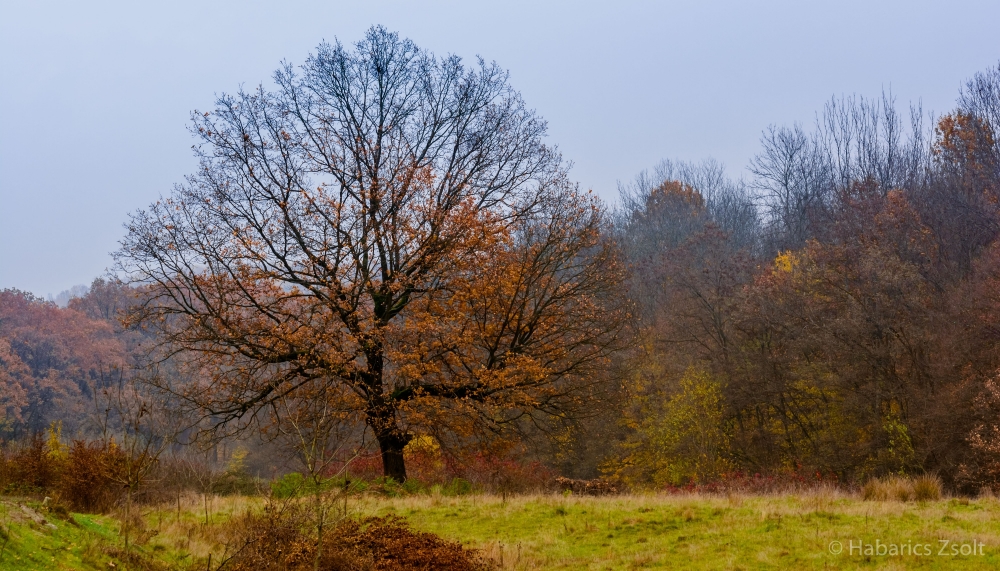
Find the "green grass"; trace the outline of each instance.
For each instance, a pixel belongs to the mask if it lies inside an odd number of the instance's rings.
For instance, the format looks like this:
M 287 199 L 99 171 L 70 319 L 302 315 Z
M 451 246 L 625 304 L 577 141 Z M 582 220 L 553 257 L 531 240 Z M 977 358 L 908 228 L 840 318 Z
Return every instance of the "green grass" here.
M 117 569 L 206 569 L 210 553 L 217 562 L 226 549 L 224 543 L 228 521 L 236 513 L 241 513 L 260 504 L 260 498 L 230 497 L 207 497 L 189 494 L 181 503 L 179 510 L 175 504 L 153 507 L 142 507 L 143 525 L 132 532 L 132 565 L 122 561 L 124 546 L 120 530 L 120 521 L 112 515 L 67 514 L 63 519 L 53 515 L 37 501 L 0 497 L 0 550 L 0 571 L 38 571 L 61 570 L 87 571 Z M 39 524 L 23 511 L 22 504 L 46 519 L 45 523 Z M 4 546 L 4 535 L 9 538 Z
M 965 500 L 951 499 L 924 502 L 868 501 L 832 490 L 811 493 L 771 496 L 634 495 L 602 498 L 544 495 L 503 498 L 485 495 L 448 496 L 437 493 L 399 497 L 362 496 L 351 499 L 348 507 L 359 516 L 394 514 L 405 517 L 414 527 L 482 549 L 505 570 L 578 569 L 1000 569 L 1000 502 L 994 499 Z M 122 570 L 121 562 L 111 557 L 121 546 L 114 517 L 73 514 L 74 523 L 45 516 L 58 527 L 53 530 L 18 514 L 21 507 L 10 501 L 0 501 L 0 522 L 11 536 L 0 563 L 0 570 L 107 570 L 112 560 Z M 260 498 L 209 498 L 207 524 L 204 497 L 191 495 L 177 504 L 144 509 L 146 530 L 137 550 L 164 569 L 205 569 L 209 553 L 218 561 L 224 550 L 227 521 L 234 514 L 261 506 Z M 850 542 L 876 543 L 932 545 L 933 555 L 871 556 L 848 552 Z M 937 555 L 940 538 L 960 543 L 984 543 L 983 555 Z M 834 540 L 842 543 L 845 552 L 834 554 L 828 549 Z
M 414 527 L 484 549 L 506 569 L 994 569 L 1000 567 L 1000 503 L 992 499 L 967 502 L 948 500 L 921 503 L 867 502 L 831 491 L 800 495 L 711 497 L 687 496 L 633 496 L 602 498 L 547 496 L 515 498 L 505 502 L 495 497 L 471 496 L 459 498 L 413 497 L 390 500 L 367 499 L 358 506 L 364 513 L 404 515 Z M 850 543 L 931 544 L 933 556 L 884 556 L 849 553 Z M 937 556 L 941 540 L 984 543 L 983 555 Z M 829 551 L 833 541 L 840 541 L 845 551 L 836 555 Z
M 39 571 L 71 569 L 85 571 L 100 569 L 107 570 L 111 561 L 120 566 L 120 560 L 107 554 L 116 540 L 117 526 L 113 518 L 75 514 L 69 520 L 45 516 L 46 522 L 55 525 L 54 529 L 44 524 L 37 523 L 22 510 L 22 504 L 39 512 L 44 511 L 37 502 L 22 502 L 4 499 L 0 504 L 0 526 L 3 530 L 0 534 L 0 569 L 7 571 Z

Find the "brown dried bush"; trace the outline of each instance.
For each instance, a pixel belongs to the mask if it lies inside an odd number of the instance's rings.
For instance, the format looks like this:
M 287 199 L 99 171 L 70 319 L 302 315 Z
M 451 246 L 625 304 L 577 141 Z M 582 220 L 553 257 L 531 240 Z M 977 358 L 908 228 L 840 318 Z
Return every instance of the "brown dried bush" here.
M 112 473 L 114 467 L 120 465 L 123 452 L 118 448 L 109 446 L 100 441 L 89 442 L 78 440 L 71 443 L 65 464 L 65 469 L 55 487 L 55 492 L 61 501 L 65 502 L 75 511 L 98 513 L 106 512 L 113 508 L 121 496 L 121 485 L 116 483 Z
M 460 543 L 446 540 L 434 534 L 410 530 L 403 519 L 395 516 L 388 516 L 381 518 L 372 517 L 361 521 L 347 519 L 337 530 L 344 535 L 337 538 L 342 544 L 341 551 L 352 553 L 360 559 L 371 558 L 373 571 L 401 571 L 415 569 L 422 569 L 446 571 L 484 571 L 492 567 L 478 552 L 464 548 Z
M 0 491 L 6 493 L 36 493 L 50 489 L 58 480 L 62 471 L 61 459 L 51 453 L 45 440 L 39 433 L 27 441 L 19 444 L 12 444 L 0 453 L 5 457 L 4 486 Z
M 125 451 L 113 443 L 100 440 L 91 441 L 77 440 L 66 446 L 51 436 L 48 441 L 39 434 L 27 441 L 8 445 L 0 450 L 0 493 L 15 494 L 51 495 L 64 507 L 77 511 L 98 513 L 110 511 L 118 502 L 122 494 L 122 489 L 120 473 L 126 461 Z
M 361 520 L 347 518 L 325 534 L 318 568 L 325 571 L 406 571 L 414 569 L 433 571 L 487 571 L 494 568 L 481 554 L 433 534 L 411 530 L 401 518 L 389 516 L 368 518 Z M 236 534 L 229 546 L 235 547 L 235 555 L 226 561 L 220 569 L 224 571 L 306 571 L 314 568 L 316 551 L 315 536 L 310 533 L 308 511 L 297 504 L 271 505 L 262 513 L 245 515 L 233 522 L 232 528 Z

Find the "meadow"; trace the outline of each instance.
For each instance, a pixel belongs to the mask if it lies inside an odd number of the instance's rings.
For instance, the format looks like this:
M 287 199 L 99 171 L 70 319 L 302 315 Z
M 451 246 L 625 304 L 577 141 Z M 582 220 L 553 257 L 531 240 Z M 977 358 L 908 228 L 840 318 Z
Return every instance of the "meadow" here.
M 598 497 L 551 494 L 508 496 L 477 494 L 449 496 L 435 492 L 394 497 L 369 494 L 347 497 L 346 509 L 352 517 L 399 515 L 415 530 L 430 532 L 477 550 L 498 570 L 597 569 L 993 569 L 1000 566 L 1000 502 L 994 498 L 947 498 L 934 501 L 867 501 L 856 495 L 824 488 L 801 493 L 766 495 L 639 494 Z M 214 569 L 226 559 L 226 541 L 235 516 L 262 508 L 264 499 L 247 497 L 208 497 L 187 495 L 180 502 L 143 508 L 141 523 L 134 524 L 135 555 L 127 560 L 121 547 L 120 520 L 110 516 L 51 513 L 39 503 L 9 498 L 0 503 L 0 568 L 5 570 L 188 569 Z

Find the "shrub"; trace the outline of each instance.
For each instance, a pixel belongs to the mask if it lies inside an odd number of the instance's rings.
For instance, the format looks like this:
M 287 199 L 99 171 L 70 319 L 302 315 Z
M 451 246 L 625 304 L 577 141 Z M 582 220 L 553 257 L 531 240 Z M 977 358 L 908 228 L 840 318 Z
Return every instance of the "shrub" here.
M 346 473 L 353 479 L 372 480 L 382 475 L 382 460 L 380 454 L 365 454 L 351 460 L 347 467 Z M 339 466 L 332 467 L 338 471 L 343 467 Z
M 492 567 L 477 551 L 464 548 L 460 543 L 445 540 L 435 534 L 410 530 L 403 519 L 393 516 L 380 518 L 374 517 L 360 521 L 347 519 L 337 530 L 342 536 L 341 545 L 347 544 L 357 557 L 373 561 L 376 568 L 388 571 L 400 571 L 418 569 L 433 569 L 443 571 L 486 571 Z M 339 552 L 348 551 L 340 547 Z
M 234 473 L 227 471 L 220 476 L 212 485 L 212 492 L 218 495 L 255 495 L 258 491 L 258 480 L 252 476 L 246 473 Z
M 317 486 L 312 480 L 297 472 L 291 472 L 270 483 L 272 497 L 276 499 L 283 499 L 306 496 L 313 494 L 317 491 Z M 354 480 L 341 476 L 323 479 L 319 485 L 319 491 L 324 492 L 336 490 L 351 493 L 360 493 L 369 489 L 369 484 L 362 480 Z M 398 491 L 401 487 L 390 478 L 386 479 L 387 484 L 380 478 L 376 478 L 374 483 Z M 408 486 L 409 480 L 402 488 L 407 491 L 412 493 L 422 488 L 422 483 L 414 482 Z
M 563 491 L 564 495 L 570 494 L 593 495 L 597 496 L 619 494 L 619 489 L 613 483 L 598 479 L 592 480 L 585 480 L 556 477 L 555 482 Z
M 722 494 L 729 496 L 735 493 L 757 495 L 798 493 L 820 489 L 838 488 L 840 484 L 839 478 L 833 473 L 824 474 L 819 471 L 807 470 L 800 467 L 796 470 L 785 470 L 769 473 L 750 473 L 738 471 L 724 474 L 705 482 L 689 482 L 681 486 L 668 485 L 660 489 L 672 493 L 689 493 Z M 620 485 L 621 481 L 614 482 Z
M 15 494 L 44 494 L 53 496 L 74 510 L 94 512 L 105 512 L 113 508 L 122 495 L 122 485 L 129 462 L 126 451 L 112 442 L 79 440 L 66 445 L 61 442 L 58 425 L 48 431 L 48 438 L 36 435 L 26 442 L 8 446 L 0 452 L 0 474 L 3 483 L 0 493 Z
M 271 483 L 271 490 L 273 497 L 281 499 L 296 497 L 302 494 L 305 486 L 305 479 L 301 473 L 293 472 L 285 475 Z
M 27 442 L 10 446 L 6 453 L 6 485 L 0 492 L 9 493 L 39 493 L 51 489 L 58 479 L 62 470 L 63 459 L 60 455 L 50 454 L 48 443 L 40 434 L 36 434 Z
M 4 493 L 12 483 L 12 472 L 13 466 L 8 460 L 8 452 L 4 442 L 0 441 L 0 494 Z
M 377 569 L 381 571 L 401 571 L 415 569 L 432 569 L 440 571 L 485 571 L 491 568 L 478 551 L 463 548 L 461 544 L 445 540 L 433 534 L 411 531 L 402 519 L 390 516 L 384 518 L 346 519 L 325 534 L 319 564 L 319 569 Z M 315 537 L 309 527 L 308 511 L 295 503 L 282 505 L 269 504 L 262 513 L 250 513 L 240 517 L 232 528 L 236 536 L 228 543 L 236 547 L 236 552 L 225 565 L 226 571 L 306 571 L 314 568 L 317 547 Z
M 408 476 L 408 481 L 417 480 L 426 484 L 442 484 L 447 481 L 446 466 L 445 458 L 440 446 L 434 438 L 428 435 L 421 435 L 412 439 L 405 447 L 404 454 Z
M 211 491 L 219 495 L 253 495 L 257 493 L 260 482 L 247 471 L 246 463 L 247 451 L 241 448 L 237 448 L 232 455 L 225 471 L 216 479 L 212 482 Z
M 301 552 L 314 546 L 306 541 L 303 533 L 308 521 L 307 511 L 295 503 L 282 505 L 268 503 L 262 513 L 247 513 L 233 519 L 230 529 L 234 536 L 227 544 L 235 547 L 236 552 L 226 565 L 227 570 L 235 571 L 296 569 L 297 565 L 304 569 L 311 551 Z M 337 561 L 338 566 L 329 565 L 330 569 L 351 568 Z
M 470 494 L 473 490 L 472 484 L 467 480 L 460 478 L 453 478 L 448 484 L 441 489 L 441 494 L 447 496 L 457 496 Z
M 415 478 L 408 478 L 401 486 L 402 490 L 408 494 L 426 493 L 428 490 L 427 484 Z
M 388 497 L 399 497 L 405 494 L 405 490 L 402 485 L 390 477 L 381 477 L 374 480 L 371 489 Z
M 111 470 L 120 464 L 123 453 L 120 448 L 108 446 L 99 441 L 89 442 L 78 440 L 72 443 L 67 454 L 65 470 L 55 487 L 55 493 L 75 511 L 92 512 L 106 512 L 112 508 L 121 495 L 121 486 L 113 480 Z

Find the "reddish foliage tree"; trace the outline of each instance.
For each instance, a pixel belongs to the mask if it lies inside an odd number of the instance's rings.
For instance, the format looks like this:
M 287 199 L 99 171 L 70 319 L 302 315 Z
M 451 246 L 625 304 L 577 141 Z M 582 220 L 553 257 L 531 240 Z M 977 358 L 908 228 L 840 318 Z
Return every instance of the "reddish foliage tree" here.
M 11 436 L 42 431 L 54 417 L 66 420 L 67 429 L 76 430 L 89 409 L 86 402 L 92 397 L 91 388 L 107 371 L 125 366 L 125 352 L 110 323 L 90 317 L 75 309 L 63 309 L 19 290 L 2 290 L 0 294 L 0 359 L 3 363 L 0 373 L 0 386 L 4 387 L 0 402 L 4 407 L 4 430 Z

